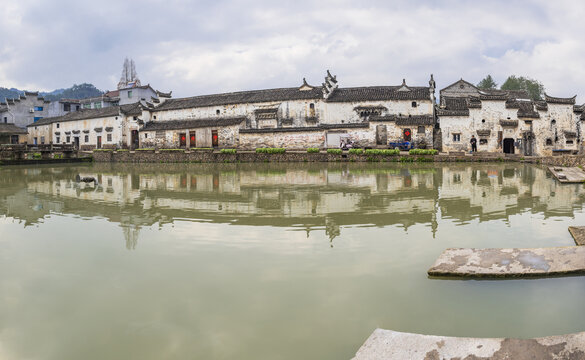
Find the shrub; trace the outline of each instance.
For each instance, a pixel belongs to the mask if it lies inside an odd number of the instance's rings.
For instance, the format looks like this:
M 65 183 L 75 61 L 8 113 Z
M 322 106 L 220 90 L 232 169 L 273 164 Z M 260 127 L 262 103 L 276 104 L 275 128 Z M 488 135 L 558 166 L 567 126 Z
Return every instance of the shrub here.
M 349 149 L 349 154 L 361 155 L 363 153 L 363 149 L 355 149 L 351 148 L 353 149 Z
M 63 158 L 63 154 L 54 154 L 53 157 L 53 159 L 61 159 Z
M 320 151 L 320 149 L 318 148 L 307 148 L 307 153 L 319 153 Z
M 118 149 L 115 151 L 120 152 L 129 152 L 129 149 Z
M 42 157 L 41 153 L 34 153 L 33 152 L 32 157 L 34 160 L 38 160 L 42 158 Z
M 409 152 L 410 155 L 436 155 L 438 154 L 438 150 L 434 149 L 413 149 L 409 150 Z
M 390 156 L 397 155 L 401 152 L 400 151 L 399 149 L 366 149 L 365 152 L 366 155 L 379 155 Z
M 256 151 L 256 153 L 278 154 L 281 154 L 286 152 L 286 149 L 284 148 L 258 148 L 254 151 Z
M 329 154 L 333 154 L 337 155 L 342 154 L 342 150 L 340 149 L 327 149 L 327 153 Z
M 220 153 L 225 154 L 236 154 L 237 152 L 237 150 L 235 149 L 222 149 L 221 148 Z

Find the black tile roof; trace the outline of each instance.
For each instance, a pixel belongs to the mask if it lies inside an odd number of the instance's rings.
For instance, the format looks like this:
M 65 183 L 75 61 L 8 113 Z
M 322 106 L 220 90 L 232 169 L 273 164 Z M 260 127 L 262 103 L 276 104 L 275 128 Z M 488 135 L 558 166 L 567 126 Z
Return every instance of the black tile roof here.
M 372 122 L 383 121 L 394 121 L 396 125 L 402 126 L 409 125 L 434 125 L 434 120 L 432 115 L 427 115 L 405 116 L 389 115 L 384 116 L 370 116 L 368 120 Z
M 0 123 L 0 134 L 27 134 L 27 130 L 16 126 L 14 123 Z
M 135 103 L 126 105 L 106 107 L 98 109 L 83 109 L 63 115 L 63 116 L 43 118 L 32 124 L 27 127 L 45 125 L 57 122 L 64 122 L 88 119 L 101 118 L 115 116 L 119 115 L 120 113 L 126 115 L 142 115 L 142 110 L 139 103 Z
M 437 109 L 437 116 L 469 116 L 469 103 L 467 97 L 442 97 L 442 106 Z
M 518 107 L 518 109 L 517 114 L 518 118 L 539 118 L 540 114 L 535 110 L 534 109 L 533 103 L 531 100 L 530 102 L 524 101 L 517 101 Z
M 576 101 L 576 95 L 570 98 L 566 98 L 552 97 L 548 95 L 545 92 L 545 100 L 547 103 L 560 104 L 569 104 L 574 105 Z
M 236 118 L 230 118 L 194 119 L 182 120 L 160 121 L 154 121 L 146 122 L 140 131 L 172 130 L 187 129 L 195 128 L 208 127 L 225 126 L 238 125 L 246 121 L 246 117 L 238 117 Z
M 247 103 L 257 103 L 290 101 L 291 100 L 323 100 L 323 96 L 322 87 L 318 87 L 308 90 L 302 90 L 296 88 L 285 88 L 247 91 L 207 95 L 185 98 L 169 99 L 155 109 L 154 111 L 160 111 L 180 109 L 202 107 Z M 429 87 L 409 87 L 412 91 L 396 91 L 401 87 L 397 86 L 377 86 L 373 87 L 337 88 L 330 97 L 325 101 L 330 102 L 346 102 L 392 100 L 430 100 Z
M 252 129 L 240 129 L 239 132 L 244 134 L 249 133 L 251 134 L 256 133 L 261 133 L 284 132 L 294 132 L 317 131 L 321 131 L 331 129 L 361 128 L 369 128 L 369 122 L 363 122 L 361 123 L 337 124 L 322 124 L 318 126 L 310 127 L 304 127 L 282 128 L 274 128 Z

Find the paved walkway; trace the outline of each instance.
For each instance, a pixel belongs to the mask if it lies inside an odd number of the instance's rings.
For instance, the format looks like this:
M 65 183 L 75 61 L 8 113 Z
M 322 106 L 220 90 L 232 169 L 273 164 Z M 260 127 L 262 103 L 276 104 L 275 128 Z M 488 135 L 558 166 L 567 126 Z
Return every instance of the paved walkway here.
M 433 336 L 398 332 L 380 329 L 376 329 L 357 352 L 354 360 L 441 360 L 445 359 L 454 360 L 481 360 L 489 359 L 500 360 L 567 359 L 585 359 L 585 333 L 581 333 L 533 339 L 485 338 L 464 338 Z
M 549 166 L 548 168 L 550 172 L 554 175 L 557 180 L 562 183 L 581 183 L 585 182 L 585 172 L 581 169 L 577 167 L 569 167 Z

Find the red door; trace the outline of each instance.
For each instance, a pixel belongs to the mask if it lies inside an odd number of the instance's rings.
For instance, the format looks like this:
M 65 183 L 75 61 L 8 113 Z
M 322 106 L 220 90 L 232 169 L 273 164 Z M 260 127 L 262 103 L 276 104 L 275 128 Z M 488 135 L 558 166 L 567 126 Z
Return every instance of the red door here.
M 180 133 L 179 135 L 180 143 L 180 147 L 185 147 L 186 145 L 186 133 Z
M 212 130 L 212 146 L 214 147 L 218 147 L 218 135 L 217 130 Z
M 403 138 L 405 142 L 410 142 L 411 140 L 411 130 L 407 128 L 403 130 Z
M 101 136 L 97 136 L 97 148 L 100 149 L 101 149 L 102 145 L 102 138 Z
M 194 131 L 193 133 L 190 133 L 190 146 L 191 148 L 195 148 L 196 146 L 196 139 Z

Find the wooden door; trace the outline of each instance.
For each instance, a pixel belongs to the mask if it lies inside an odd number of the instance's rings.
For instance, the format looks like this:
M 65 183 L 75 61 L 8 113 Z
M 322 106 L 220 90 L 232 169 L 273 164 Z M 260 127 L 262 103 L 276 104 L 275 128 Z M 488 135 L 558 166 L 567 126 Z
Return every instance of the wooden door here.
M 101 149 L 102 145 L 102 136 L 97 136 L 97 149 Z
M 411 137 L 412 133 L 411 134 L 411 129 L 407 128 L 406 127 L 403 131 L 403 139 L 405 142 L 409 142 L 411 141 Z

